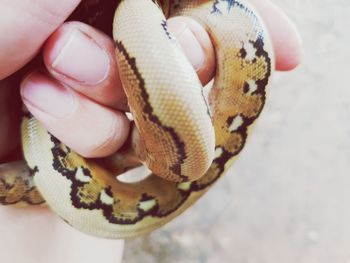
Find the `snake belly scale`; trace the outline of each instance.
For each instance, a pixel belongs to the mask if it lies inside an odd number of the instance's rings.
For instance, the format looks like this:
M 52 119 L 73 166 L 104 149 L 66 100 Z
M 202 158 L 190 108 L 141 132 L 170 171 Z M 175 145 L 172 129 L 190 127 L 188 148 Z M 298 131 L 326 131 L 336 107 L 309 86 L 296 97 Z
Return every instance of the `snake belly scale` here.
M 54 137 L 29 113 L 25 113 L 22 120 L 22 144 L 26 162 L 12 163 L 0 166 L 0 203 L 7 205 L 40 205 L 45 202 L 61 217 L 72 226 L 87 233 L 108 238 L 126 238 L 145 234 L 165 224 L 183 212 L 207 191 L 228 169 L 245 144 L 251 124 L 259 117 L 265 103 L 265 90 L 269 84 L 274 66 L 273 49 L 264 25 L 256 12 L 242 0 L 175 0 L 171 1 L 133 0 L 123 0 L 118 3 L 113 28 L 117 58 L 122 81 L 135 122 L 135 131 L 131 137 L 134 152 L 143 164 L 147 165 L 152 173 L 141 181 L 131 183 L 121 182 L 113 169 L 108 169 L 98 161 L 84 159 Z M 214 45 L 217 63 L 215 79 L 207 99 L 204 98 L 198 77 L 182 53 L 180 47 L 167 27 L 166 18 L 179 15 L 190 16 L 198 21 L 208 32 Z M 123 164 L 125 156 L 117 153 L 119 164 Z

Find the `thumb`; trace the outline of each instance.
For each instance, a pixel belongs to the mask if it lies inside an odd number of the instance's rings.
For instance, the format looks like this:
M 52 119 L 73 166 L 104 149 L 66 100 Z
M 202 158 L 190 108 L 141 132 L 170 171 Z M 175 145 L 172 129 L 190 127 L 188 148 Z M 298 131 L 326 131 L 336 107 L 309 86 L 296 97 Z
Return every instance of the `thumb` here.
M 76 7 L 81 0 L 67 0 L 63 1 L 49 0 L 0 0 L 0 80 L 5 78 L 19 69 L 32 59 L 45 41 L 53 32 L 70 14 Z

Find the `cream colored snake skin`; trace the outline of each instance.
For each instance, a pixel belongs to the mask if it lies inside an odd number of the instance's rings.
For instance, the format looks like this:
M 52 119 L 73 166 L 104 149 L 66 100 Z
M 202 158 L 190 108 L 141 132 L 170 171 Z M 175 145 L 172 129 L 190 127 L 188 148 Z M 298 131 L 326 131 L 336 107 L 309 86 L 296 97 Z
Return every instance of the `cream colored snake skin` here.
M 259 115 L 265 103 L 265 89 L 269 83 L 274 66 L 272 46 L 261 19 L 245 1 L 225 0 L 177 0 L 171 1 L 125 0 L 120 2 L 116 11 L 113 29 L 118 63 L 131 112 L 135 121 L 135 128 L 129 140 L 130 148 L 104 160 L 89 160 L 82 158 L 50 134 L 28 113 L 24 114 L 22 122 L 22 144 L 27 165 L 21 162 L 1 165 L 0 170 L 0 203 L 7 205 L 23 204 L 38 205 L 46 201 L 51 208 L 70 225 L 89 234 L 110 238 L 125 238 L 145 234 L 165 224 L 183 212 L 208 190 L 228 169 L 245 144 L 249 128 Z M 199 80 L 195 72 L 183 54 L 173 35 L 168 31 L 166 17 L 185 15 L 196 19 L 208 32 L 215 48 L 217 62 L 215 80 L 206 100 Z M 133 154 L 153 172 L 141 181 L 128 183 L 118 179 L 118 175 L 138 165 L 130 164 Z

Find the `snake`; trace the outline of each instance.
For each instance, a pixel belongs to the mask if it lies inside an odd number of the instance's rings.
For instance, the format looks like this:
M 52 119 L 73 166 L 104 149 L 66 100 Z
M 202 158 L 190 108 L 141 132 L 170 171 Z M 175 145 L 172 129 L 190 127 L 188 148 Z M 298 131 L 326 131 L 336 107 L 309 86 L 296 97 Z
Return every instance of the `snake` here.
M 113 35 L 118 66 L 134 125 L 125 147 L 110 157 L 98 159 L 86 159 L 75 152 L 46 130 L 28 111 L 24 110 L 21 125 L 22 148 L 25 160 L 0 165 L 0 203 L 4 205 L 22 206 L 47 205 L 68 224 L 85 233 L 106 238 L 129 238 L 146 234 L 164 225 L 181 214 L 207 192 L 210 188 L 231 166 L 244 146 L 253 123 L 260 115 L 266 100 L 266 89 L 270 84 L 274 66 L 273 48 L 267 30 L 258 13 L 245 0 L 119 0 L 116 5 L 113 26 Z M 205 93 L 198 77 L 175 37 L 168 28 L 167 19 L 176 16 L 187 16 L 194 19 L 205 28 L 213 44 L 216 58 L 216 69 L 213 83 Z M 139 181 L 127 182 L 120 179 L 127 171 L 134 171 L 140 166 L 148 167 L 150 173 Z

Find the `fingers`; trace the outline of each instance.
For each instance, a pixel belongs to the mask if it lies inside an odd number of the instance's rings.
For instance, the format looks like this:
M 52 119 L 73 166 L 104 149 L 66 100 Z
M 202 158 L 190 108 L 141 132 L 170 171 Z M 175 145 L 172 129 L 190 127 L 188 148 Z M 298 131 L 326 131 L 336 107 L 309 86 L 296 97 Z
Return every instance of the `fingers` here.
M 115 58 L 114 44 L 111 39 L 101 32 L 85 24 L 77 22 L 71 22 L 63 25 L 50 37 L 44 49 L 44 60 L 47 68 L 51 74 L 58 80 L 95 101 L 107 106 L 119 109 L 126 110 L 126 97 L 123 90 Z M 215 57 L 212 45 L 208 35 L 205 31 L 198 23 L 191 19 L 182 17 L 184 18 L 174 18 L 169 20 L 169 28 L 174 30 L 174 33 L 178 38 L 199 76 L 203 84 L 208 83 L 212 77 L 215 69 Z
M 0 79 L 3 79 L 19 69 L 29 61 L 34 56 L 50 34 L 65 20 L 78 4 L 79 0 L 56 1 L 54 0 L 2 0 L 0 3 L 0 34 L 1 38 L 0 45 Z
M 116 64 L 114 46 L 113 41 L 101 32 L 82 23 L 74 22 L 63 24 L 50 38 L 44 48 L 44 61 L 50 75 L 36 72 L 30 75 L 21 84 L 21 94 L 24 102 L 33 115 L 54 135 L 77 152 L 86 157 L 100 157 L 112 154 L 122 146 L 127 137 L 129 129 L 129 124 L 125 115 L 116 109 L 126 109 L 126 99 L 118 73 Z M 212 51 L 212 57 L 204 59 L 197 69 L 204 82 L 209 82 L 208 72 L 213 72 L 214 66 L 208 68 L 209 63 L 214 64 L 214 55 Z M 199 35 L 204 34 L 203 50 L 209 49 L 211 43 L 205 31 L 201 27 Z M 199 25 L 190 22 L 190 26 L 197 29 Z M 186 37 L 181 37 L 180 31 L 180 40 L 189 42 Z
M 300 64 L 302 56 L 302 41 L 300 36 L 294 24 L 286 15 L 281 9 L 268 0 L 249 0 L 253 5 L 260 15 L 265 23 L 268 30 L 270 34 L 273 44 L 275 53 L 276 65 L 276 69 L 281 71 L 285 71 L 292 70 Z
M 82 155 L 88 157 L 101 157 L 117 151 L 127 137 L 129 127 L 128 119 L 118 109 L 126 110 L 126 100 L 118 73 L 115 58 L 113 41 L 105 35 L 91 27 L 81 23 L 71 22 L 63 25 L 51 36 L 44 48 L 44 60 L 49 74 L 35 73 L 27 77 L 21 87 L 22 98 L 29 109 L 46 127 L 53 134 L 66 144 Z M 174 18 L 169 20 L 169 27 L 182 45 L 185 53 L 196 70 L 201 81 L 204 85 L 212 78 L 215 70 L 215 60 L 214 49 L 208 35 L 198 23 L 189 18 Z M 276 50 L 277 69 L 288 70 L 296 66 L 300 61 L 300 44 L 297 33 L 291 24 L 277 8 L 272 8 L 270 2 L 251 0 L 266 21 Z M 284 36 L 275 32 L 274 30 L 287 32 Z M 276 21 L 268 20 L 268 16 L 275 16 Z M 278 28 L 275 24 L 280 24 Z M 279 39 L 283 36 L 284 40 Z
M 84 156 L 89 158 L 100 157 L 110 155 L 120 148 L 128 136 L 129 130 L 129 125 L 127 117 L 122 113 L 103 106 L 89 99 L 81 94 L 53 79 L 41 73 L 35 72 L 26 77 L 21 86 L 21 93 L 24 103 L 32 114 L 52 133 L 58 138 L 74 150 Z
M 3 36 L 0 45 L 0 80 L 14 72 L 28 62 L 36 53 L 47 38 L 68 16 L 75 7 L 79 4 L 80 0 L 71 0 L 62 2 L 58 6 L 57 1 L 51 0 L 38 0 L 34 2 L 30 0 L 13 1 L 5 0 L 0 2 L 0 35 Z M 267 25 L 271 34 L 274 44 L 276 52 L 276 64 L 278 70 L 289 70 L 297 66 L 300 62 L 301 53 L 300 44 L 300 38 L 294 26 L 283 12 L 282 12 L 268 0 L 249 0 L 261 14 Z

